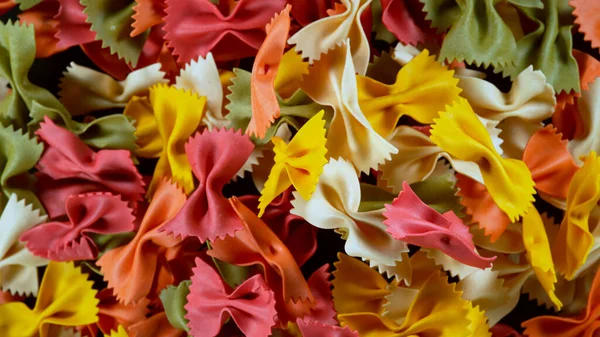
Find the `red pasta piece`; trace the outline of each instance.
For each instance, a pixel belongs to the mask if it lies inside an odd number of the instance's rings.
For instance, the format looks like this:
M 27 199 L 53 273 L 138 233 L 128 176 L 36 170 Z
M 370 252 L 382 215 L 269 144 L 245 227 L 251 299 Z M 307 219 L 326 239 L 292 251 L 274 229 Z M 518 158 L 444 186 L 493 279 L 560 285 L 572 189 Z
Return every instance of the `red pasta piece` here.
M 36 133 L 45 143 L 45 149 L 37 165 L 38 176 L 39 197 L 51 218 L 55 218 L 65 214 L 65 202 L 70 195 L 92 192 L 110 192 L 116 194 L 120 194 L 123 199 L 129 202 L 130 207 L 135 208 L 137 202 L 143 200 L 144 184 L 141 177 L 131 159 L 129 151 L 125 150 L 114 150 L 106 149 L 95 152 L 91 149 L 73 133 L 56 125 L 50 118 L 46 117 L 40 128 Z
M 288 189 L 269 204 L 261 218 L 286 246 L 292 254 L 298 266 L 302 267 L 315 253 L 317 249 L 317 234 L 318 228 L 311 225 L 302 218 L 289 212 L 292 208 L 291 202 L 292 190 Z M 247 206 L 257 214 L 259 201 L 259 196 L 255 195 L 245 195 L 238 198 Z
M 202 242 L 208 240 L 212 241 L 230 235 L 243 228 L 242 224 L 232 208 L 229 202 L 222 194 L 222 189 L 236 174 L 241 168 L 249 157 L 254 147 L 249 137 L 233 130 L 224 129 L 212 131 L 205 130 L 191 138 L 185 146 L 187 156 L 194 174 L 200 183 L 178 214 L 161 229 L 173 235 L 185 237 L 192 236 L 196 237 Z
M 245 336 L 259 337 L 271 335 L 271 328 L 275 323 L 274 318 L 276 314 L 275 307 L 275 300 L 273 292 L 267 285 L 260 274 L 253 276 L 234 289 L 228 286 L 214 269 L 200 258 L 197 257 L 189 293 L 185 307 L 187 311 L 185 318 L 189 320 L 190 334 L 194 337 L 215 337 L 230 316 Z
M 404 182 L 403 189 L 390 205 L 385 205 L 386 210 L 383 215 L 387 218 L 383 223 L 388 226 L 387 231 L 396 239 L 418 246 L 438 249 L 458 261 L 468 265 L 483 269 L 490 267 L 495 258 L 484 258 L 477 253 L 468 227 L 451 211 L 441 214 L 427 205 L 413 192 L 408 183 Z
M 434 29 L 430 28 L 429 24 L 425 19 L 425 12 L 423 12 L 423 4 L 416 0 L 381 0 L 382 12 L 382 21 L 389 31 L 393 33 L 401 42 L 415 46 L 420 43 L 423 44 L 430 41 L 435 40 L 437 36 Z
M 237 213 L 243 225 L 243 229 L 236 232 L 233 237 L 228 237 L 212 242 L 212 249 L 208 251 L 208 255 L 231 264 L 243 266 L 261 265 L 268 285 L 275 293 L 278 318 L 278 324 L 283 327 L 288 323 L 309 314 L 315 307 L 316 301 L 311 290 L 289 250 L 257 215 L 250 210 L 235 197 L 231 197 L 230 201 L 233 208 Z
M 347 327 L 342 328 L 334 325 L 328 325 L 318 322 L 311 320 L 300 320 L 300 318 L 297 322 L 299 329 L 303 336 L 333 337 L 359 337 L 358 333 L 354 331 Z
M 264 139 L 267 130 L 271 125 L 280 115 L 280 108 L 274 87 L 274 83 L 284 51 L 290 30 L 290 5 L 287 5 L 283 11 L 275 16 L 270 23 L 266 27 L 267 35 L 256 56 L 253 66 L 251 77 L 251 96 L 252 116 L 245 133 Z
M 57 47 L 64 49 L 79 45 L 94 42 L 96 38 L 95 32 L 91 31 L 91 24 L 86 22 L 87 16 L 83 11 L 84 7 L 80 4 L 79 0 L 57 0 L 60 5 L 55 17 L 57 23 L 55 36 L 58 40 Z
M 567 148 L 567 141 L 561 139 L 561 134 L 557 134 L 557 130 L 550 124 L 535 133 L 529 140 L 523 154 L 523 160 L 531 172 L 537 190 L 554 197 L 562 199 L 566 199 L 569 186 L 571 180 L 578 168 Z
M 310 314 L 304 317 L 303 319 L 309 319 L 312 321 L 324 324 L 336 325 L 339 323 L 336 319 L 337 313 L 335 310 L 332 296 L 331 285 L 328 279 L 332 276 L 328 271 L 329 265 L 326 264 L 312 274 L 308 281 L 308 285 L 316 301 L 316 306 L 311 310 Z
M 207 0 L 166 0 L 167 5 L 164 29 L 167 33 L 166 38 L 175 55 L 179 55 L 178 62 L 182 64 L 187 63 L 199 56 L 204 57 L 211 51 L 216 61 L 222 61 L 235 60 L 256 55 L 259 48 L 266 35 L 264 27 L 276 13 L 282 10 L 286 4 L 285 0 L 256 1 L 252 0 L 240 0 L 230 13 L 222 14 L 218 7 Z
M 100 268 L 108 285 L 113 291 L 119 301 L 126 304 L 135 303 L 145 298 L 156 299 L 161 290 L 168 286 L 189 278 L 194 259 L 201 254 L 197 240 L 182 240 L 168 236 L 160 231 L 161 226 L 174 216 L 184 203 L 186 198 L 184 193 L 174 185 L 163 180 L 159 183 L 146 212 L 143 217 L 140 227 L 132 241 L 127 244 L 108 251 L 96 263 Z
M 301 26 L 305 26 L 311 23 L 320 19 L 328 16 L 327 10 L 334 8 L 335 0 L 318 0 L 314 1 L 298 0 L 288 0 L 288 3 L 292 6 L 291 10 L 291 14 L 294 18 Z
M 69 220 L 64 222 L 48 222 L 32 228 L 24 233 L 20 238 L 31 252 L 35 255 L 57 261 L 90 260 L 95 259 L 98 253 L 97 247 L 92 239 L 88 235 L 89 233 L 104 234 L 113 234 L 133 231 L 135 227 L 132 211 L 120 197 L 106 193 L 87 194 L 73 195 L 67 198 L 65 207 Z

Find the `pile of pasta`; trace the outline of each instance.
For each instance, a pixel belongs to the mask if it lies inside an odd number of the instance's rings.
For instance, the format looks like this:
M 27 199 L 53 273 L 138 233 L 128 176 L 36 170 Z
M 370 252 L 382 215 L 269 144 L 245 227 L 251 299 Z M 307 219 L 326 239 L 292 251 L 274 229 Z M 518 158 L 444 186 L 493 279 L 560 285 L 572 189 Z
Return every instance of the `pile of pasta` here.
M 589 0 L 1 0 L 0 41 L 0 335 L 7 337 L 268 337 L 591 337 L 600 334 L 600 119 L 600 1 Z M 40 61 L 62 59 L 70 61 L 57 81 L 39 81 Z

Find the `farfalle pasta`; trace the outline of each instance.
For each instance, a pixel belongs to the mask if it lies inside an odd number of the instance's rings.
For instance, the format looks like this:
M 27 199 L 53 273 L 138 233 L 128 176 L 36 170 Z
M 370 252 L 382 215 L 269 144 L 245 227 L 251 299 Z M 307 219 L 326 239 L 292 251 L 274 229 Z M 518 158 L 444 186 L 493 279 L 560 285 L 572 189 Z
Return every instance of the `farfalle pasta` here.
M 406 244 L 393 238 L 388 232 L 384 223 L 383 208 L 365 212 L 359 212 L 360 198 L 360 188 L 359 181 L 351 164 L 347 161 L 331 159 L 324 167 L 315 191 L 310 200 L 306 201 L 301 196 L 294 192 L 295 198 L 291 203 L 294 207 L 291 213 L 302 217 L 314 226 L 324 229 L 334 229 L 346 240 L 345 250 L 349 255 L 364 258 L 386 266 L 395 266 L 395 261 L 402 259 L 402 253 L 409 251 Z
M 126 304 L 135 303 L 146 298 L 156 298 L 161 290 L 181 279 L 188 277 L 191 269 L 189 265 L 199 253 L 195 251 L 197 244 L 167 235 L 164 231 L 165 224 L 176 215 L 186 201 L 186 196 L 177 186 L 163 179 L 159 184 L 143 217 L 139 228 L 133 240 L 127 244 L 111 250 L 103 255 L 97 262 L 103 275 L 119 301 Z
M 327 151 L 325 147 L 326 142 L 323 116 L 325 112 L 321 111 L 311 118 L 298 132 L 287 145 L 280 137 L 274 137 L 270 140 L 274 143 L 275 161 L 261 194 L 259 201 L 259 218 L 263 214 L 266 207 L 278 195 L 293 185 L 302 198 L 309 200 L 316 186 L 323 167 L 326 163 L 325 155 Z
M 252 117 L 245 131 L 249 134 L 263 138 L 267 129 L 280 114 L 279 105 L 276 95 L 274 84 L 283 55 L 290 28 L 290 18 L 289 13 L 291 8 L 288 4 L 281 13 L 275 15 L 271 21 L 266 27 L 267 35 L 257 54 L 252 70 L 251 83 L 251 95 Z
M 349 39 L 353 41 L 352 45 L 348 46 L 355 69 L 360 74 L 364 74 L 368 65 L 370 53 L 368 38 L 362 23 L 363 16 L 372 0 L 342 0 L 342 5 L 339 12 L 333 12 L 327 17 L 322 18 L 304 27 L 289 39 L 288 43 L 295 46 L 296 50 L 302 53 L 302 57 L 308 57 L 310 61 L 320 60 L 323 54 L 328 54 L 331 49 Z M 314 34 L 328 37 L 325 39 L 313 39 L 308 37 Z
M 82 273 L 80 269 L 74 266 L 72 262 L 51 262 L 45 272 L 39 290 L 35 307 L 31 310 L 23 302 L 11 302 L 0 305 L 0 327 L 3 331 L 12 336 L 34 336 L 47 337 L 50 326 L 59 326 L 74 327 L 93 323 L 97 321 L 98 310 L 97 305 L 98 301 L 95 297 L 97 291 L 92 288 L 92 282 L 87 280 L 87 275 Z
M 334 109 L 334 115 L 328 131 L 339 135 L 339 137 L 329 137 L 327 145 L 328 155 L 332 158 L 342 157 L 353 163 L 358 170 L 365 172 L 388 159 L 390 155 L 397 153 L 397 149 L 388 142 L 374 130 L 361 110 L 357 96 L 357 86 L 355 76 L 355 70 L 351 56 L 350 41 L 346 40 L 329 52 L 321 57 L 309 70 L 309 74 L 304 77 L 302 88 L 317 103 L 330 106 Z
M 216 60 L 231 60 L 255 55 L 266 36 L 264 27 L 276 12 L 280 12 L 286 4 L 284 0 L 276 0 L 263 3 L 259 6 L 253 6 L 252 1 L 245 0 L 234 3 L 223 14 L 220 9 L 208 0 L 175 1 L 165 0 L 167 4 L 164 29 L 166 33 L 165 37 L 174 55 L 178 55 L 178 61 L 183 63 L 191 61 L 198 56 L 204 57 L 211 51 Z M 194 43 L 189 44 L 190 32 L 195 36 Z M 193 29 L 183 35 L 182 31 Z M 199 25 L 196 29 L 190 28 Z
M 131 98 L 135 95 L 142 96 L 148 94 L 148 88 L 157 83 L 166 83 L 165 74 L 161 69 L 161 65 L 157 63 L 136 70 L 128 74 L 126 79 L 122 81 L 117 81 L 105 74 L 79 65 L 71 62 L 60 83 L 61 90 L 59 94 L 61 102 L 72 115 L 80 115 L 89 113 L 94 111 L 120 107 L 125 107 Z
M 468 103 L 464 98 L 457 103 L 450 107 L 436 119 L 431 131 L 431 138 L 437 145 L 446 150 L 452 155 L 460 159 L 474 162 L 478 164 L 486 186 L 492 197 L 501 209 L 507 214 L 511 221 L 523 214 L 533 200 L 534 184 L 529 171 L 523 162 L 515 159 L 506 159 L 499 156 L 494 147 L 490 137 L 487 133 L 483 124 L 478 119 Z M 461 138 L 452 139 L 448 137 L 453 131 L 462 133 Z M 499 179 L 507 179 L 504 184 L 490 181 L 492 176 Z
M 387 85 L 363 76 L 357 76 L 359 104 L 361 109 L 376 132 L 386 138 L 391 134 L 398 121 L 404 114 L 421 123 L 430 124 L 446 106 L 457 100 L 461 91 L 457 86 L 458 82 L 453 76 L 453 72 L 449 70 L 443 65 L 436 62 L 433 57 L 429 57 L 429 51 L 425 50 L 399 70 L 394 85 Z M 431 96 L 435 96 L 436 100 L 431 100 Z
M 600 261 L 599 124 L 600 52 L 598 4 L 585 0 L 0 0 L 0 161 L 0 335 L 8 337 L 504 337 L 540 336 L 591 337 L 599 332 L 597 300 Z
M 47 265 L 49 262 L 47 259 L 36 256 L 26 248 L 24 244 L 19 241 L 19 237 L 28 230 L 44 222 L 48 217 L 40 214 L 40 209 L 34 209 L 31 204 L 26 204 L 25 200 L 18 200 L 17 194 L 12 194 L 4 208 L 0 218 L 0 255 L 0 289 L 10 293 L 28 295 L 38 293 L 38 267 Z
M 198 186 L 172 220 L 168 222 L 162 230 L 173 235 L 185 237 L 190 236 L 196 237 L 202 242 L 232 235 L 236 231 L 242 229 L 242 225 L 232 210 L 228 200 L 222 194 L 222 189 L 236 174 L 250 155 L 254 146 L 246 135 L 230 130 L 223 129 L 210 131 L 206 130 L 201 133 L 197 133 L 185 146 L 187 157 L 194 174 L 199 181 Z M 204 160 L 210 158 L 209 163 Z M 205 211 L 198 212 L 199 208 Z
M 69 219 L 67 222 L 55 221 L 44 223 L 28 230 L 21 235 L 20 239 L 32 253 L 38 256 L 57 261 L 93 260 L 97 257 L 98 249 L 89 234 L 97 234 L 106 235 L 133 231 L 135 227 L 131 208 L 117 195 L 112 195 L 108 193 L 75 194 L 70 196 L 65 200 L 65 212 Z
M 112 192 L 121 195 L 123 199 L 128 201 L 131 207 L 135 207 L 138 202 L 142 200 L 142 194 L 144 190 L 144 183 L 127 150 L 112 150 L 108 149 L 95 152 L 85 144 L 73 133 L 56 125 L 47 116 L 37 133 L 38 137 L 46 144 L 44 151 L 37 165 L 38 172 L 36 176 L 40 199 L 49 215 L 53 218 L 66 214 L 65 206 L 67 198 L 74 194 L 78 194 L 90 192 Z
M 411 189 L 405 181 L 403 189 L 391 205 L 386 205 L 385 219 L 384 224 L 388 227 L 387 231 L 397 239 L 415 245 L 428 248 L 435 248 L 441 250 L 447 255 L 466 264 L 483 269 L 491 266 L 493 258 L 483 258 L 476 253 L 475 246 L 472 241 L 472 237 L 467 228 L 452 210 L 441 214 L 424 204 Z
M 188 91 L 170 86 L 158 84 L 150 87 L 148 97 L 133 96 L 123 113 L 136 119 L 136 133 L 138 148 L 135 153 L 141 157 L 159 158 L 152 180 L 148 189 L 148 193 L 153 193 L 156 184 L 163 177 L 170 177 L 189 194 L 194 188 L 192 169 L 185 157 L 183 144 L 199 127 L 202 117 L 206 99 Z
M 186 319 L 191 320 L 189 334 L 195 337 L 217 335 L 222 325 L 230 316 L 236 323 L 242 332 L 248 336 L 269 336 L 270 328 L 275 324 L 274 317 L 276 313 L 275 308 L 275 297 L 272 290 L 268 287 L 262 275 L 255 275 L 234 289 L 232 289 L 222 281 L 216 271 L 198 257 L 196 263 L 188 297 L 188 303 L 185 308 L 187 310 Z
M 212 249 L 207 253 L 211 256 L 223 261 L 240 266 L 261 265 L 266 282 L 275 293 L 278 321 L 284 323 L 310 313 L 311 309 L 315 308 L 315 299 L 307 282 L 303 276 L 291 253 L 267 225 L 236 198 L 230 198 L 230 202 L 241 222 L 243 228 L 235 232 L 233 236 L 217 240 L 212 245 Z

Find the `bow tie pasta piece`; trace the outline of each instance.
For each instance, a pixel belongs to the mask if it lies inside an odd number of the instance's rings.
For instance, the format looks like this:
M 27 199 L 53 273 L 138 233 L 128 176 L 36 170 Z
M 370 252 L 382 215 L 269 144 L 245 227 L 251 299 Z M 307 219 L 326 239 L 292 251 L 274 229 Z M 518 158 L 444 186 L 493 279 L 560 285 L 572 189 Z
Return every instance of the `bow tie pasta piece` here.
M 484 230 L 484 236 L 490 236 L 489 240 L 493 243 L 499 239 L 513 221 L 500 209 L 487 189 L 486 186 L 468 177 L 461 174 L 457 174 L 457 186 L 458 190 L 457 194 L 460 198 L 460 202 L 465 208 L 467 213 L 471 218 L 473 223 L 478 223 L 480 228 Z
M 167 223 L 161 230 L 173 235 L 182 237 L 195 236 L 202 242 L 211 241 L 231 235 L 236 231 L 242 229 L 239 219 L 222 193 L 223 188 L 236 174 L 241 169 L 253 150 L 254 146 L 247 135 L 242 135 L 240 131 L 223 129 L 199 132 L 185 144 L 185 150 L 189 164 L 199 182 L 198 187 L 193 191 L 188 200 L 176 216 Z
M 402 253 L 409 250 L 405 243 L 395 239 L 388 233 L 384 224 L 383 208 L 366 212 L 359 212 L 361 196 L 360 184 L 354 168 L 347 161 L 331 159 L 329 163 L 324 166 L 315 191 L 310 200 L 306 200 L 294 191 L 295 198 L 292 202 L 293 208 L 290 213 L 300 216 L 316 227 L 324 229 L 334 229 L 346 240 L 345 251 L 351 256 L 355 256 L 371 260 L 379 264 L 390 266 L 395 266 L 397 261 L 402 260 Z
M 333 273 L 334 278 L 332 282 L 333 288 L 332 292 L 335 309 L 338 314 L 338 319 L 344 326 L 346 321 L 351 321 L 355 316 L 364 313 L 371 313 L 382 314 L 384 309 L 383 306 L 386 300 L 386 296 L 392 294 L 388 288 L 388 282 L 376 271 L 371 268 L 366 264 L 360 261 L 342 253 L 338 253 L 338 262 L 333 264 L 336 269 Z
M 266 283 L 261 274 L 255 275 L 234 289 L 228 286 L 214 269 L 200 258 L 197 258 L 189 290 L 190 290 L 185 308 L 187 312 L 185 318 L 189 321 L 190 335 L 194 337 L 213 337 L 218 335 L 222 325 L 231 317 L 245 336 L 266 337 L 271 334 L 271 328 L 275 323 L 275 297 L 273 292 Z
M 67 198 L 72 195 L 93 192 L 109 192 L 120 195 L 125 200 L 129 202 L 130 207 L 135 209 L 139 201 L 143 200 L 144 183 L 127 150 L 115 150 L 107 149 L 96 152 L 90 148 L 73 133 L 56 125 L 47 116 L 40 129 L 36 133 L 46 145 L 43 154 L 36 167 L 39 171 L 37 175 L 38 194 L 50 217 L 55 218 L 66 214 L 65 207 Z
M 458 85 L 462 90 L 461 96 L 467 99 L 476 114 L 487 119 L 502 121 L 508 118 L 517 118 L 530 123 L 538 123 L 552 116 L 556 102 L 555 93 L 551 85 L 546 83 L 546 78 L 542 72 L 538 70 L 534 71 L 531 65 L 516 76 L 508 93 L 501 92 L 493 83 L 469 74 L 462 74 L 457 76 L 459 80 Z
M 25 199 L 27 203 L 31 203 L 36 209 L 42 209 L 42 205 L 33 191 L 33 175 L 28 173 L 37 163 L 43 151 L 43 145 L 39 143 L 21 130 L 15 130 L 11 123 L 7 128 L 0 124 L 0 209 L 4 206 L 11 195 L 14 194 L 20 199 Z
M 397 193 L 401 190 L 402 183 L 405 181 L 410 184 L 423 181 L 431 176 L 438 165 L 441 158 L 450 162 L 453 169 L 478 181 L 483 179 L 479 168 L 476 163 L 456 159 L 436 145 L 430 138 L 428 129 L 424 132 L 414 127 L 402 125 L 397 128 L 391 137 L 390 143 L 398 149 L 398 153 L 393 155 L 390 161 L 387 161 L 379 167 L 381 174 L 378 184 L 383 187 L 387 187 Z
M 309 314 L 311 310 L 315 309 L 316 301 L 308 284 L 301 272 L 290 251 L 271 229 L 236 197 L 232 197 L 229 201 L 241 221 L 243 228 L 237 231 L 231 236 L 227 236 L 222 239 L 218 239 L 212 242 L 212 249 L 208 251 L 208 255 L 234 265 L 243 266 L 259 265 L 263 267 L 263 274 L 268 285 L 275 292 L 278 321 L 283 324 Z
M 136 135 L 138 139 L 137 144 L 141 147 L 135 151 L 141 157 L 159 157 L 147 194 L 152 195 L 156 185 L 162 177 L 172 178 L 178 185 L 182 187 L 186 194 L 190 194 L 194 188 L 192 169 L 185 155 L 184 144 L 199 127 L 206 101 L 206 97 L 200 97 L 193 93 L 167 85 L 158 84 L 150 88 L 148 98 L 133 97 L 123 114 L 130 116 L 136 120 Z
M 389 31 L 394 34 L 399 41 L 405 44 L 409 44 L 415 46 L 433 41 L 437 39 L 435 29 L 430 28 L 430 23 L 425 20 L 425 14 L 423 11 L 423 4 L 418 1 L 410 0 L 381 0 L 382 12 L 382 21 Z
M 551 252 L 549 241 L 543 221 L 539 213 L 535 207 L 531 207 L 523 217 L 522 223 L 523 239 L 524 245 L 527 251 L 526 255 L 539 281 L 552 302 L 559 311 L 562 308 L 562 304 L 555 294 L 555 286 L 557 279 Z
M 516 57 L 513 63 L 501 66 L 504 76 L 510 75 L 513 80 L 522 71 L 531 65 L 537 70 L 541 70 L 547 78 L 548 83 L 552 85 L 556 93 L 580 92 L 579 74 L 577 61 L 572 54 L 573 38 L 572 30 L 573 24 L 572 8 L 569 4 L 569 0 L 546 0 L 538 6 L 523 6 L 523 1 L 519 1 L 519 14 L 531 21 L 532 30 L 517 41 Z
M 432 274 L 419 290 L 409 308 L 406 316 L 401 324 L 397 323 L 378 314 L 366 312 L 346 320 L 343 324 L 358 332 L 360 336 L 368 337 L 383 336 L 395 337 L 432 336 L 448 337 L 463 336 L 471 336 L 473 327 L 468 315 L 472 307 L 470 302 L 461 299 L 461 292 L 455 290 L 455 285 L 448 283 L 446 278 L 437 272 Z
M 206 97 L 206 110 L 202 121 L 209 129 L 225 127 L 228 123 L 223 114 L 222 108 L 223 106 L 223 83 L 212 53 L 208 53 L 205 58 L 200 57 L 185 65 L 175 79 L 175 87 L 185 90 L 190 90 L 200 96 Z
M 309 200 L 315 189 L 324 166 L 327 162 L 325 155 L 327 151 L 326 146 L 324 113 L 322 109 L 305 124 L 287 145 L 280 137 L 274 137 L 270 140 L 274 143 L 275 163 L 261 193 L 259 208 L 259 218 L 263 214 L 267 205 L 277 196 L 293 185 L 302 198 Z
M 600 161 L 595 152 L 590 152 L 583 165 L 574 175 L 569 186 L 566 211 L 558 233 L 553 245 L 553 255 L 558 271 L 568 280 L 572 280 L 576 272 L 584 263 L 591 249 L 594 240 L 593 236 L 590 232 L 589 223 L 590 214 L 600 199 Z
M 74 266 L 72 262 L 50 262 L 44 274 L 35 306 L 32 310 L 21 302 L 12 302 L 0 305 L 0 330 L 10 336 L 37 337 L 49 337 L 48 330 L 51 325 L 74 327 L 96 323 L 98 319 L 98 301 L 95 297 L 97 291 L 92 288 L 93 283 L 87 280 L 87 274 L 82 273 L 80 268 Z
M 31 204 L 26 204 L 25 200 L 18 200 L 16 195 L 12 194 L 2 212 L 0 219 L 0 289 L 4 291 L 8 291 L 14 294 L 33 295 L 37 294 L 38 290 L 38 276 L 37 267 L 48 265 L 48 260 L 33 255 L 18 239 L 23 233 L 46 220 L 47 216 L 41 215 L 39 210 L 33 208 Z
M 598 317 L 600 310 L 600 271 L 597 271 L 594 278 L 588 297 L 587 306 L 583 312 L 576 317 L 537 316 L 521 324 L 525 328 L 524 335 L 531 337 L 589 337 L 596 336 L 600 329 L 600 324 L 598 324 Z
M 126 117 L 117 114 L 98 118 L 88 123 L 81 123 L 73 120 L 70 114 L 54 95 L 47 90 L 30 82 L 28 75 L 36 54 L 33 27 L 18 23 L 9 22 L 0 26 L 0 44 L 2 48 L 2 58 L 7 61 L 0 66 L 0 76 L 6 79 L 10 83 L 11 91 L 0 103 L 0 122 L 4 124 L 13 124 L 17 127 L 22 128 L 29 127 L 30 131 L 37 129 L 37 125 L 47 116 L 64 124 L 67 128 L 75 133 L 86 143 L 97 148 L 124 148 L 132 150 L 135 148 L 135 139 L 131 123 Z
M 562 136 L 551 124 L 533 134 L 529 140 L 523 154 L 523 160 L 526 164 L 531 172 L 535 184 L 535 188 L 540 192 L 555 198 L 566 199 L 567 197 L 569 185 L 575 173 L 579 169 L 568 150 L 568 142 L 560 137 Z
M 266 208 L 264 213 L 261 218 L 286 246 L 290 251 L 294 257 L 297 264 L 301 267 L 317 252 L 317 236 L 318 228 L 311 225 L 302 218 L 290 213 L 292 206 L 291 202 L 292 194 L 291 189 L 288 189 L 270 203 Z M 255 195 L 245 195 L 238 198 L 247 207 L 257 213 L 260 197 Z
M 190 262 L 200 253 L 196 251 L 199 245 L 193 242 L 183 241 L 160 231 L 167 222 L 174 217 L 186 201 L 185 194 L 175 185 L 162 179 L 158 184 L 149 206 L 141 221 L 140 227 L 132 241 L 124 245 L 108 251 L 96 262 L 108 284 L 108 288 L 112 289 L 119 301 L 125 304 L 136 303 L 147 297 L 153 299 L 157 297 L 159 292 L 167 286 L 189 277 L 188 272 L 184 267 L 186 262 Z
M 429 56 L 429 52 L 425 50 L 400 69 L 396 77 L 395 84 L 389 85 L 377 81 L 369 77 L 357 75 L 358 96 L 360 108 L 376 132 L 387 139 L 392 132 L 402 115 L 407 115 L 419 122 L 425 124 L 433 123 L 433 119 L 437 117 L 439 112 L 444 110 L 446 105 L 450 105 L 458 100 L 461 89 L 456 85 L 460 82 L 453 77 L 454 71 L 450 70 L 445 66 L 437 62 L 433 56 Z
M 450 0 L 421 0 L 424 5 L 423 11 L 427 12 L 426 19 L 431 21 L 431 26 L 437 29 L 438 34 L 449 29 L 444 39 L 440 52 L 440 60 L 450 62 L 457 60 L 472 64 L 497 67 L 507 65 L 515 59 L 517 52 L 517 45 L 516 38 L 496 7 L 500 0 L 468 0 L 464 1 Z M 543 7 L 541 0 L 527 1 L 510 1 L 506 2 L 527 6 Z
M 75 116 L 82 115 L 95 111 L 113 108 L 124 108 L 134 95 L 140 96 L 144 96 L 148 94 L 148 88 L 155 84 L 162 83 L 169 83 L 165 77 L 166 73 L 161 70 L 161 65 L 157 63 L 136 70 L 128 74 L 126 79 L 122 81 L 118 81 L 106 74 L 77 64 L 73 61 L 68 67 L 60 81 L 60 90 L 59 94 L 61 102 L 70 113 Z
M 451 210 L 442 215 L 421 201 L 406 182 L 403 183 L 403 189 L 391 205 L 385 205 L 386 210 L 383 214 L 386 219 L 383 223 L 388 227 L 387 231 L 396 239 L 421 247 L 438 249 L 460 262 L 482 269 L 489 267 L 494 259 L 481 257 L 476 251 L 469 229 Z
M 291 6 L 288 4 L 281 13 L 276 14 L 266 28 L 267 35 L 260 48 L 255 58 L 252 70 L 251 83 L 251 95 L 252 117 L 246 130 L 247 134 L 260 138 L 264 138 L 268 128 L 280 114 L 279 104 L 275 90 L 274 85 L 285 48 L 291 24 L 290 13 Z
M 20 239 L 34 255 L 57 261 L 94 260 L 98 254 L 98 247 L 89 234 L 98 234 L 107 235 L 134 231 L 135 227 L 132 211 L 128 206 L 126 202 L 121 200 L 120 196 L 107 193 L 93 193 L 89 194 L 70 195 L 65 202 L 65 208 L 69 221 L 56 221 L 45 223 L 30 229 L 21 235 Z
M 599 3 L 592 0 L 570 0 L 569 5 L 574 8 L 573 13 L 575 17 L 575 22 L 578 26 L 578 30 L 584 34 L 585 41 L 590 41 L 593 48 L 600 48 L 600 31 L 598 28 L 598 18 L 593 14 L 598 12 L 600 9 Z
M 36 58 L 46 58 L 60 52 L 65 50 L 64 46 L 58 46 L 58 38 L 55 36 L 60 17 L 55 17 L 57 10 L 60 6 L 59 1 L 37 1 L 37 0 L 32 2 L 36 3 L 36 5 L 23 12 L 19 13 L 18 18 L 20 22 L 33 25 L 35 34 Z M 93 41 L 93 36 L 91 38 Z
M 90 30 L 96 33 L 96 40 L 102 41 L 103 48 L 108 47 L 111 54 L 116 54 L 119 59 L 124 59 L 126 63 L 136 66 L 140 57 L 147 38 L 148 34 L 142 34 L 135 36 L 131 35 L 133 21 L 132 16 L 134 14 L 133 7 L 134 1 L 123 1 L 117 4 L 108 0 L 81 0 L 80 2 L 84 7 L 83 11 L 87 16 L 86 22 L 90 23 Z
M 173 49 L 173 54 L 178 56 L 178 62 L 187 63 L 199 56 L 204 57 L 211 51 L 216 61 L 236 60 L 246 57 L 255 56 L 266 35 L 264 28 L 273 16 L 284 8 L 286 1 L 282 0 L 262 1 L 258 3 L 251 0 L 242 0 L 235 3 L 234 8 L 223 14 L 218 7 L 208 0 L 166 0 L 167 4 L 164 29 L 166 33 L 165 38 L 168 42 L 168 46 Z
M 485 185 L 495 202 L 507 215 L 512 221 L 524 214 L 534 199 L 534 184 L 527 166 L 520 160 L 502 158 L 495 149 L 489 134 L 466 100 L 461 98 L 458 103 L 448 107 L 435 122 L 431 130 L 431 138 L 433 142 L 456 158 L 477 163 L 481 171 Z
M 349 53 L 356 70 L 360 74 L 365 74 L 368 64 L 370 56 L 370 52 L 369 41 L 361 21 L 361 17 L 370 5 L 372 0 L 342 0 L 343 11 L 320 19 L 311 23 L 303 28 L 291 37 L 287 42 L 291 45 L 295 45 L 295 49 L 302 53 L 303 58 L 308 57 L 311 62 L 318 60 L 323 57 L 323 54 L 330 53 L 331 49 L 335 48 L 348 39 L 352 41 L 352 47 L 349 46 Z
M 333 107 L 334 115 L 329 128 L 329 134 L 336 136 L 328 138 L 327 146 L 329 157 L 334 158 L 341 157 L 352 162 L 359 171 L 366 172 L 389 159 L 391 154 L 399 153 L 397 149 L 389 143 L 373 129 L 360 108 L 357 96 L 357 85 L 354 66 L 351 57 L 349 39 L 324 54 L 310 69 L 309 74 L 304 77 L 302 88 L 317 103 Z

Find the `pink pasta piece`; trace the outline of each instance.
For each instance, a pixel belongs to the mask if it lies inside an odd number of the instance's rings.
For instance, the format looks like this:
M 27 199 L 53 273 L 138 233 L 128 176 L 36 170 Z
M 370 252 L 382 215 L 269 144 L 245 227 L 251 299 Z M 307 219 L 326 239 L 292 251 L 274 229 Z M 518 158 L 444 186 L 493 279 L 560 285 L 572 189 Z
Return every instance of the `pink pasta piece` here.
M 37 175 L 39 196 L 51 219 L 66 214 L 65 206 L 67 198 L 72 195 L 93 192 L 109 192 L 120 195 L 134 209 L 139 201 L 143 200 L 144 186 L 141 176 L 131 159 L 129 151 L 125 150 L 113 150 L 107 149 L 96 152 L 91 149 L 73 133 L 57 125 L 47 117 L 36 134 L 45 142 L 45 149 L 36 167 L 39 171 Z
M 271 333 L 271 328 L 275 323 L 275 297 L 272 290 L 268 287 L 262 275 L 256 274 L 234 289 L 228 286 L 211 266 L 200 258 L 197 257 L 189 293 L 185 307 L 187 311 L 185 318 L 189 320 L 190 334 L 194 337 L 215 337 L 230 316 L 245 336 L 260 337 L 268 337 Z
M 133 231 L 135 227 L 132 211 L 120 197 L 106 193 L 71 195 L 66 201 L 65 207 L 69 220 L 63 222 L 57 221 L 45 223 L 32 228 L 24 233 L 20 238 L 26 245 L 29 251 L 38 256 L 57 261 L 89 260 L 97 258 L 98 248 L 88 233 L 105 234 L 113 234 Z
M 186 153 L 194 174 L 198 180 L 199 184 L 177 215 L 160 230 L 184 237 L 195 236 L 202 242 L 231 235 L 236 231 L 242 229 L 242 224 L 229 202 L 222 194 L 222 189 L 236 174 L 242 167 L 250 155 L 254 147 L 249 137 L 238 132 L 223 129 L 198 133 L 185 144 Z
M 468 265 L 483 269 L 490 267 L 495 258 L 484 258 L 477 253 L 468 228 L 452 211 L 440 214 L 420 200 L 418 196 L 413 192 L 408 183 L 404 182 L 403 189 L 390 205 L 385 205 L 386 211 L 384 224 L 388 226 L 387 231 L 396 239 L 421 247 L 438 249 L 458 261 Z

